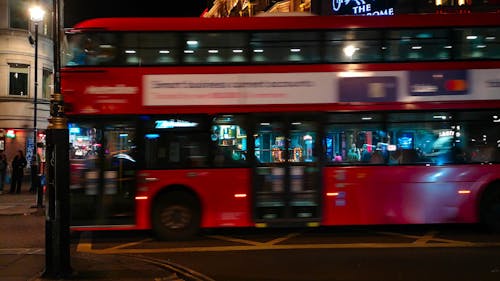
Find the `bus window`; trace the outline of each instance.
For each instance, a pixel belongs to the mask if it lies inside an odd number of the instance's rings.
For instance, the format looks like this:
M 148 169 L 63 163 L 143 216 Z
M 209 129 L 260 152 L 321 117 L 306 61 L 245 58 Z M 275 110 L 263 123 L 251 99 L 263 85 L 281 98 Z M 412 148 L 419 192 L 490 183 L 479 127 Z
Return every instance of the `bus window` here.
M 201 32 L 199 33 L 186 33 L 185 38 L 183 53 L 184 63 L 189 64 L 214 64 L 243 63 L 247 61 L 248 51 L 245 47 L 247 43 L 246 37 L 246 33 L 240 32 Z
M 241 117 L 230 115 L 221 115 L 214 118 L 213 120 L 211 132 L 211 137 L 214 147 L 214 165 L 218 167 L 231 166 L 239 166 L 244 165 L 247 161 L 247 133 L 243 126 L 243 120 Z
M 138 34 L 138 41 L 139 47 L 136 51 L 141 59 L 141 65 L 167 65 L 176 64 L 179 62 L 180 42 L 180 37 L 178 33 L 172 32 L 146 32 Z
M 382 164 L 386 162 L 388 158 L 388 145 L 390 138 L 384 130 L 381 122 L 382 118 L 381 114 L 362 113 L 356 114 L 331 114 L 329 117 L 330 124 L 326 127 L 326 136 L 324 145 L 326 150 L 326 156 L 328 161 L 335 164 L 359 163 L 370 164 Z
M 285 154 L 285 138 L 283 130 L 283 126 L 281 122 L 261 122 L 258 127 L 256 135 L 254 136 L 255 140 L 255 157 L 259 163 L 276 163 L 285 162 L 286 159 Z
M 87 33 L 83 34 L 75 34 L 68 37 L 68 50 L 65 50 L 65 62 L 67 66 L 92 65 L 111 65 L 116 64 L 117 50 L 116 34 L 110 33 Z
M 454 146 L 454 142 L 455 128 L 452 123 L 452 115 L 448 112 L 422 112 L 402 113 L 392 113 L 388 115 L 388 130 L 392 138 L 390 153 L 390 164 L 424 164 L 431 163 L 439 165 L 454 162 L 452 147 Z
M 391 61 L 403 61 L 426 60 L 445 60 L 450 59 L 451 54 L 450 42 L 447 29 L 415 29 L 405 30 L 393 30 L 388 32 L 388 36 L 385 48 L 386 60 Z
M 319 62 L 321 58 L 320 55 L 320 32 L 302 31 L 300 32 L 254 32 L 251 37 L 250 43 L 252 62 L 257 63 L 315 63 Z
M 455 53 L 458 59 L 500 59 L 500 28 L 463 28 L 461 29 L 456 29 L 457 49 Z
M 206 125 L 206 118 L 184 116 L 180 118 L 169 116 L 153 118 L 146 121 L 145 125 L 146 129 L 144 136 L 144 158 L 146 169 L 185 168 L 208 167 L 208 162 L 209 146 L 208 141 L 209 137 Z
M 480 111 L 478 112 L 463 112 L 457 114 L 457 122 L 455 127 L 456 135 L 456 145 L 458 149 L 457 154 L 457 161 L 469 163 L 496 163 L 500 162 L 500 115 L 498 111 Z
M 326 40 L 325 45 L 325 60 L 328 62 L 341 62 L 382 61 L 381 39 L 380 31 L 371 30 L 369 31 L 365 30 L 359 31 L 350 30 L 348 31 L 331 31 L 325 33 Z

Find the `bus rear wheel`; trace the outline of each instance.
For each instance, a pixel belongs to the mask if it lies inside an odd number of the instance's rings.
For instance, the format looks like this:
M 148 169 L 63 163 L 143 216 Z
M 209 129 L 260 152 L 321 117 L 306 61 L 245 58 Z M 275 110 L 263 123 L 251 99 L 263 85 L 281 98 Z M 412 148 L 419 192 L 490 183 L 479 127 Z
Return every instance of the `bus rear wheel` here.
M 500 184 L 497 184 L 493 187 L 489 187 L 484 193 L 481 200 L 480 207 L 480 217 L 481 223 L 488 227 L 490 229 L 496 232 L 500 232 Z
M 163 195 L 155 201 L 152 220 L 153 230 L 157 237 L 162 240 L 184 240 L 189 239 L 195 236 L 199 230 L 200 224 L 200 209 L 197 200 L 190 194 L 182 192 L 172 192 Z

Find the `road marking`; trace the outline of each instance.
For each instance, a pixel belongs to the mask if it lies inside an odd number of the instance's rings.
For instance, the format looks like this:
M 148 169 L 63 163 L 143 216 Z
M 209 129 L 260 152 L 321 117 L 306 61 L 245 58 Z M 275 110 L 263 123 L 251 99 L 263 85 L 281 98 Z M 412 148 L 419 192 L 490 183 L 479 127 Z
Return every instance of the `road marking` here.
M 45 249 L 43 248 L 7 248 L 5 249 L 0 249 L 0 255 L 24 255 L 39 254 L 43 254 L 45 253 Z
M 277 238 L 266 243 L 264 244 L 268 245 L 272 245 L 277 244 L 284 241 L 292 238 L 297 236 L 301 234 L 302 233 L 291 233 L 287 235 L 279 238 Z
M 87 231 L 82 233 L 81 232 L 80 238 L 78 242 L 76 250 L 78 251 L 76 252 L 92 252 L 92 233 Z
M 423 235 L 411 235 L 399 233 L 387 232 L 376 232 L 380 234 L 416 239 L 412 242 L 398 243 L 354 243 L 288 244 L 277 244 L 301 234 L 299 233 L 293 233 L 265 242 L 259 242 L 227 236 L 213 235 L 208 237 L 215 239 L 243 244 L 246 245 L 224 246 L 201 246 L 187 247 L 165 248 L 143 248 L 139 249 L 130 247 L 151 241 L 153 239 L 145 239 L 108 248 L 100 249 L 92 249 L 92 232 L 82 232 L 76 251 L 97 254 L 143 254 L 166 253 L 197 252 L 213 252 L 236 251 L 280 250 L 309 249 L 360 249 L 364 248 L 371 249 L 394 248 L 427 248 L 494 247 L 500 247 L 500 242 L 471 242 L 446 239 L 435 237 L 437 231 L 431 231 Z M 443 243 L 433 243 L 429 241 L 441 242 Z
M 271 245 L 261 245 L 255 246 L 251 245 L 233 246 L 194 247 L 165 248 L 143 249 L 115 249 L 111 248 L 103 249 L 99 249 L 79 248 L 78 251 L 99 254 L 144 254 L 167 253 L 194 252 L 213 252 L 236 251 L 247 251 L 270 250 L 283 250 L 306 249 L 352 249 L 369 248 L 373 249 L 390 248 L 438 248 L 481 247 L 500 247 L 500 243 L 475 243 L 470 242 L 466 243 L 438 243 L 426 244 L 404 243 L 358 243 L 336 244 L 303 244 Z
M 267 242 L 261 242 L 231 237 L 227 236 L 215 235 L 207 236 L 207 237 L 215 239 L 220 240 L 238 243 L 252 245 L 256 246 L 269 245 L 273 245 L 284 241 L 294 237 L 300 235 L 300 233 L 292 233 L 285 236 L 274 239 Z
M 207 237 L 215 239 L 220 240 L 238 243 L 251 245 L 258 246 L 265 244 L 263 243 L 254 241 L 231 237 L 216 235 L 209 235 L 211 236 L 207 236 Z
M 407 238 L 416 239 L 416 241 L 412 243 L 422 244 L 422 245 L 429 241 L 433 241 L 440 242 L 458 244 L 469 244 L 473 242 L 470 242 L 457 240 L 443 239 L 445 238 L 432 237 L 438 233 L 434 231 L 432 231 L 422 236 L 416 235 L 410 235 L 401 233 L 383 232 L 376 232 L 379 234 L 394 236 L 404 237 Z
M 124 244 L 122 244 L 108 249 L 119 249 L 126 248 L 141 244 L 147 242 L 152 241 L 152 239 L 148 238 L 150 239 L 144 239 L 136 242 L 132 242 Z

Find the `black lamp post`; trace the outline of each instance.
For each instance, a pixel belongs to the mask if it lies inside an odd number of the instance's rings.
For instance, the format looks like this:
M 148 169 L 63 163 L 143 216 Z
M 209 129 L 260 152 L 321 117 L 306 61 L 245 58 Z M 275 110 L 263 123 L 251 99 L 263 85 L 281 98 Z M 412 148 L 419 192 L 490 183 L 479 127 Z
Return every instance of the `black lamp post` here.
M 33 117 L 33 155 L 31 165 L 31 169 L 32 181 L 30 190 L 38 193 L 37 200 L 37 207 L 41 208 L 43 199 L 41 187 L 39 181 L 38 174 L 39 170 L 37 158 L 37 108 L 38 102 L 37 98 L 38 94 L 38 24 L 43 21 L 44 16 L 45 12 L 40 6 L 32 6 L 29 10 L 31 21 L 34 23 L 35 35 L 34 41 L 30 36 L 30 42 L 34 43 L 35 50 L 34 59 L 34 93 L 33 102 L 34 106 Z

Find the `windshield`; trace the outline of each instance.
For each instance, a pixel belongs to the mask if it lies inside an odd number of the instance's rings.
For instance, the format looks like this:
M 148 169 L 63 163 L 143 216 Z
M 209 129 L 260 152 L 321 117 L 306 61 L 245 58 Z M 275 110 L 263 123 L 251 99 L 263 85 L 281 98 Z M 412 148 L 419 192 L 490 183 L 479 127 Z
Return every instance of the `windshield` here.
M 69 34 L 67 38 L 65 54 L 63 64 L 67 66 L 96 65 L 108 65 L 113 64 L 116 58 L 116 34 L 106 33 L 80 33 L 76 34 Z

